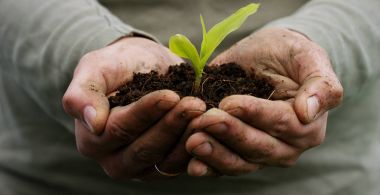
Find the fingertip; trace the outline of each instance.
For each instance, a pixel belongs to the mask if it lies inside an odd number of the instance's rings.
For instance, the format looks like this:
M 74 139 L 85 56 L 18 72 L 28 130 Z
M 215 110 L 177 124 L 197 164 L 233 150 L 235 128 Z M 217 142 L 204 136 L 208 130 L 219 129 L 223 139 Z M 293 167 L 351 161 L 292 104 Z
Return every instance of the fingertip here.
M 81 121 L 92 133 L 97 134 L 102 133 L 109 113 L 109 103 L 107 97 L 102 93 L 97 90 L 93 84 L 91 89 L 71 85 L 66 92 L 62 99 L 62 103 L 65 110 L 68 114 L 77 119 Z
M 246 98 L 254 98 L 253 96 L 243 95 L 232 95 L 224 98 L 222 100 L 219 104 L 219 108 L 222 110 L 226 111 L 240 107 L 248 101 L 250 101 Z
M 231 54 L 231 48 L 227 50 L 226 50 L 213 59 L 209 64 L 209 66 L 221 65 L 224 64 L 234 62 L 235 60 Z
M 93 129 L 90 129 L 91 132 L 97 135 L 99 135 L 103 133 L 109 113 L 109 109 L 108 105 L 107 107 L 96 106 L 98 107 L 93 107 L 94 110 L 90 110 L 88 107 L 85 107 L 83 115 L 84 115 L 84 119 L 86 119 L 86 117 L 88 117 L 87 121 L 85 120 L 85 122 Z M 85 112 L 86 110 L 86 114 Z
M 201 132 L 197 132 L 190 136 L 186 142 L 185 147 L 186 147 L 186 151 L 190 154 L 192 154 L 192 151 L 198 146 L 205 142 L 207 142 L 207 135 L 204 134 L 206 133 Z
M 156 91 L 162 99 L 163 99 L 170 101 L 174 101 L 172 102 L 176 101 L 176 102 L 180 101 L 180 98 L 178 94 L 171 90 L 163 89 L 164 90 L 160 90 Z
M 206 175 L 208 171 L 208 167 L 204 163 L 200 161 L 195 158 L 192 158 L 189 163 L 188 166 L 188 170 L 187 168 L 188 175 L 195 177 L 199 177 L 204 176 Z
M 220 109 L 224 110 L 228 110 L 236 106 L 234 102 L 234 99 L 236 99 L 236 95 L 231 95 L 233 96 L 228 96 L 222 99 L 219 104 L 218 107 Z
M 295 98 L 295 111 L 300 121 L 305 124 L 308 124 L 314 121 L 320 115 L 321 109 L 320 101 L 317 95 L 305 96 L 307 95 L 301 95 Z
M 320 109 L 320 105 L 318 97 L 315 95 L 312 96 L 307 98 L 307 114 L 309 121 L 314 120 L 318 113 Z
M 138 102 L 148 102 L 150 101 L 155 102 L 156 107 L 161 110 L 165 110 L 164 111 L 172 109 L 180 100 L 180 98 L 178 94 L 173 91 L 169 90 L 159 90 L 150 93 L 142 97 Z
M 87 128 L 93 133 L 95 133 L 95 129 L 93 127 L 92 123 L 96 121 L 96 118 L 97 114 L 95 108 L 89 105 L 87 107 L 86 105 L 83 111 L 84 121 L 84 122 Z
M 198 177 L 214 177 L 221 176 L 221 174 L 216 172 L 215 171 L 215 170 L 201 161 L 196 158 L 194 158 L 189 162 L 187 171 L 189 176 Z

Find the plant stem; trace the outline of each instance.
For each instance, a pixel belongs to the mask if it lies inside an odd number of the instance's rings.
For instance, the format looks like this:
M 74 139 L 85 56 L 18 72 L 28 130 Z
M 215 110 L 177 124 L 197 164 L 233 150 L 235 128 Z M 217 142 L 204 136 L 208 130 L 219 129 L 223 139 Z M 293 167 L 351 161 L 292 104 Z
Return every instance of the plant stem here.
M 198 95 L 200 93 L 200 89 L 202 74 L 196 74 L 195 77 L 194 86 L 194 90 L 193 90 L 195 95 Z

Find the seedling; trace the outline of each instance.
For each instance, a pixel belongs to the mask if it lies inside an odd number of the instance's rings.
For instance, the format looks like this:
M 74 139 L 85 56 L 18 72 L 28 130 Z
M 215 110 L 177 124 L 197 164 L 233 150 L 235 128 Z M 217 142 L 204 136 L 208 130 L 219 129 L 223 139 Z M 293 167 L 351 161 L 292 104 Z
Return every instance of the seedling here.
M 177 34 L 171 37 L 169 41 L 169 47 L 172 52 L 183 58 L 190 60 L 195 73 L 195 77 L 194 88 L 196 92 L 199 91 L 202 76 L 204 68 L 208 60 L 214 51 L 227 36 L 227 35 L 236 30 L 243 24 L 248 17 L 256 12 L 259 7 L 259 4 L 252 3 L 240 9 L 230 16 L 214 26 L 207 32 L 205 23 L 203 19 L 202 15 L 200 15 L 200 19 L 202 27 L 203 38 L 199 54 L 197 50 L 193 43 L 185 36 L 181 34 Z

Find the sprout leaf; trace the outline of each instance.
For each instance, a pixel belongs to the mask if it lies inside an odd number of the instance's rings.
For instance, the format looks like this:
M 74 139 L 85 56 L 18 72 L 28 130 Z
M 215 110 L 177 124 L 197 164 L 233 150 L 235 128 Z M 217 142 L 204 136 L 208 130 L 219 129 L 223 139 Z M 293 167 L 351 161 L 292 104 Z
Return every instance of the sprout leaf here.
M 169 49 L 174 53 L 183 58 L 189 59 L 192 63 L 195 73 L 195 89 L 199 88 L 200 83 L 204 67 L 212 54 L 215 50 L 220 44 L 227 36 L 227 35 L 236 30 L 243 24 L 248 17 L 256 12 L 259 7 L 259 4 L 252 3 L 240 9 L 230 16 L 214 26 L 207 32 L 205 23 L 203 19 L 202 15 L 200 15 L 200 19 L 202 27 L 203 38 L 200 51 L 200 55 L 195 47 L 187 37 L 183 35 L 179 34 L 172 36 L 169 41 Z
M 186 36 L 180 34 L 176 34 L 170 38 L 169 45 L 169 49 L 174 53 L 183 58 L 189 59 L 192 63 L 195 70 L 195 72 L 200 72 L 201 75 L 201 73 L 200 66 L 201 68 L 200 62 L 200 58 L 198 53 L 195 47 L 191 42 Z
M 259 7 L 259 4 L 252 3 L 240 9 L 236 12 L 213 27 L 207 33 L 206 38 L 203 39 L 201 47 L 201 56 L 200 56 L 202 64 L 206 64 L 208 60 L 214 51 L 226 37 L 227 35 L 236 30 L 244 23 L 247 17 L 255 13 Z

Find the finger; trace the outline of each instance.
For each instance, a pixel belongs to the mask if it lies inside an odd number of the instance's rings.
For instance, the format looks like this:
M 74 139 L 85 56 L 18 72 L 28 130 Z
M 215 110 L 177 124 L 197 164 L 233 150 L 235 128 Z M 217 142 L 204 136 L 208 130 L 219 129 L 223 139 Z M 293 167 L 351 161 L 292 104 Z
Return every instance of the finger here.
M 224 98 L 219 104 L 219 108 L 236 117 L 253 127 L 260 129 L 266 132 L 275 137 L 284 139 L 285 140 L 296 138 L 300 138 L 304 137 L 314 129 L 310 128 L 304 128 L 304 126 L 298 119 L 292 106 L 290 102 L 280 101 L 272 101 L 254 97 L 246 95 L 235 95 Z
M 148 39 L 137 37 L 129 37 L 121 39 L 106 47 L 86 54 L 80 61 L 74 73 L 73 79 L 63 98 L 63 104 L 67 113 L 80 120 L 96 134 L 100 134 L 104 128 L 107 118 L 109 110 L 108 100 L 106 95 L 114 91 L 123 84 L 132 79 L 134 72 L 148 72 L 152 70 L 156 70 L 160 73 L 166 72 L 169 64 L 176 64 L 183 61 L 178 57 L 168 51 L 168 49 Z
M 77 119 L 78 119 L 85 125 L 86 125 L 91 132 L 97 134 L 101 133 L 104 128 L 109 112 L 109 105 L 107 97 L 105 95 L 105 84 L 101 79 L 97 80 L 93 80 L 79 81 L 81 79 L 75 78 L 74 79 L 67 90 L 63 98 L 63 105 L 66 112 Z M 102 78 L 98 74 L 97 76 L 93 76 L 93 78 Z
M 102 163 L 104 167 L 108 170 L 108 174 L 112 177 L 118 177 L 122 176 L 129 177 L 133 177 L 147 169 L 153 171 L 152 167 L 157 163 L 163 160 L 165 157 L 177 143 L 186 128 L 187 124 L 194 118 L 202 114 L 206 108 L 204 102 L 199 99 L 190 97 L 185 97 L 159 121 L 125 149 L 123 149 L 115 155 L 105 158 Z M 176 164 L 167 165 L 173 167 L 173 171 L 177 171 Z M 162 165 L 163 171 L 173 172 L 172 170 L 168 170 Z
M 289 98 L 295 97 L 299 88 L 300 87 L 298 83 L 297 83 L 291 79 L 285 76 L 283 76 L 277 73 L 273 73 L 272 71 L 268 70 L 261 70 L 260 65 L 256 65 L 255 73 L 259 76 L 264 78 L 274 86 L 274 89 L 272 93 L 273 93 L 270 99 L 275 100 L 285 100 Z
M 201 129 L 221 142 L 238 154 L 247 161 L 255 163 L 261 163 L 279 166 L 286 166 L 293 163 L 289 161 L 298 159 L 299 149 L 289 145 L 273 137 L 261 130 L 252 127 L 242 122 L 238 119 L 218 109 L 211 109 L 199 118 L 194 120 L 191 124 L 192 128 Z
M 169 149 L 169 151 L 165 157 L 161 161 L 156 163 L 157 167 L 162 171 L 166 173 L 172 174 L 176 174 L 183 173 L 186 169 L 188 164 L 191 157 L 187 151 L 186 152 L 185 144 L 190 135 L 193 133 L 191 129 L 187 129 L 182 135 L 180 139 L 173 148 L 174 149 Z M 185 129 L 190 121 L 191 120 L 199 116 L 205 112 L 206 106 L 203 101 L 196 99 L 200 105 L 197 110 L 191 111 L 184 115 L 189 115 L 190 119 L 185 122 L 186 124 L 181 125 L 181 129 Z M 186 97 L 181 101 L 192 101 L 195 99 L 191 97 Z M 150 174 L 149 177 L 152 178 L 161 174 L 157 174 L 157 171 L 152 171 L 156 174 Z
M 252 96 L 240 95 L 236 95 L 225 98 L 219 105 L 220 109 L 224 110 L 231 115 L 238 118 L 251 126 L 266 132 L 270 135 L 279 139 L 286 143 L 301 149 L 306 149 L 320 144 L 323 142 L 325 135 L 325 123 L 327 115 L 321 117 L 312 123 L 305 125 L 299 121 L 292 107 L 291 102 L 279 101 L 271 101 L 258 98 Z
M 191 136 L 192 132 L 192 130 L 187 129 L 183 135 L 182 136 L 180 140 L 171 151 L 167 154 L 163 160 L 157 163 L 157 166 L 161 168 L 159 169 L 167 173 L 183 173 L 187 166 L 191 157 L 191 156 L 186 150 L 185 146 L 187 139 Z M 194 118 L 199 116 L 201 113 L 194 115 Z
M 120 65 L 109 64 L 109 62 L 105 62 L 104 59 L 97 56 L 96 52 L 88 53 L 82 58 L 75 71 L 71 82 L 62 100 L 63 106 L 67 113 L 83 122 L 94 134 L 99 134 L 103 131 L 109 112 L 109 106 L 108 99 L 106 96 L 111 88 L 116 90 L 116 80 L 126 82 L 132 78 L 132 72 L 126 73 L 120 70 L 115 70 L 121 67 Z M 115 71 L 111 71 L 107 74 L 104 74 L 104 67 L 114 67 Z M 109 77 L 112 73 L 114 73 L 111 80 Z M 121 77 L 121 72 L 125 73 Z
M 299 84 L 290 78 L 287 72 L 283 67 L 279 60 L 275 60 L 274 58 L 263 58 L 263 56 L 267 56 L 269 54 L 263 52 L 267 50 L 262 51 L 262 48 L 256 48 L 259 50 L 251 50 L 256 55 L 242 55 L 242 51 L 245 51 L 241 47 L 248 49 L 248 48 L 252 49 L 252 46 L 247 44 L 245 41 L 250 38 L 246 38 L 239 42 L 235 45 L 216 57 L 210 64 L 214 65 L 218 65 L 228 63 L 238 63 L 247 73 L 254 74 L 260 78 L 264 78 L 274 86 L 273 92 L 271 95 L 271 99 L 284 99 L 289 98 L 295 96 L 300 86 Z M 257 58 L 258 55 L 261 58 Z
M 129 105 L 121 107 L 115 107 L 110 114 L 103 134 L 99 136 L 94 135 L 90 132 L 85 130 L 81 131 L 76 131 L 76 138 L 78 141 L 77 146 L 86 152 L 87 156 L 94 158 L 101 157 L 111 151 L 113 151 L 117 148 L 128 145 L 166 114 L 170 110 L 179 102 L 180 98 L 176 93 L 168 90 L 160 90 L 147 94 L 137 101 Z
M 248 173 L 259 169 L 259 165 L 250 163 L 241 158 L 241 157 L 226 147 L 210 136 L 203 132 L 199 132 L 192 135 L 188 140 L 186 144 L 186 149 L 198 159 L 219 172 L 223 174 L 230 175 L 239 175 Z M 204 168 L 202 168 L 200 173 L 204 173 Z M 193 171 L 199 171 L 198 169 Z
M 316 44 L 312 43 L 314 47 L 306 48 L 301 44 L 294 45 L 293 49 L 296 54 L 293 59 L 293 63 L 300 67 L 299 80 L 302 85 L 295 99 L 295 110 L 298 116 L 303 123 L 309 123 L 313 121 L 321 115 L 330 109 L 337 106 L 341 102 L 343 95 L 343 89 L 333 70 L 326 52 Z
M 230 59 L 234 56 L 232 56 L 232 52 L 229 50 L 231 49 L 224 51 L 213 59 L 209 64 L 211 66 L 219 65 L 234 62 L 234 59 Z
M 189 163 L 188 166 L 187 171 L 188 175 L 196 177 L 216 177 L 221 175 L 221 174 L 217 172 L 212 168 L 196 158 L 192 158 Z

